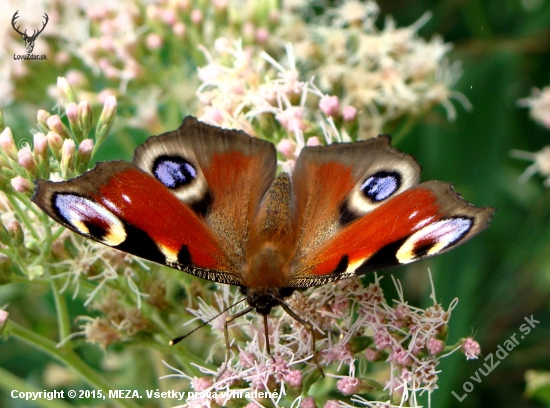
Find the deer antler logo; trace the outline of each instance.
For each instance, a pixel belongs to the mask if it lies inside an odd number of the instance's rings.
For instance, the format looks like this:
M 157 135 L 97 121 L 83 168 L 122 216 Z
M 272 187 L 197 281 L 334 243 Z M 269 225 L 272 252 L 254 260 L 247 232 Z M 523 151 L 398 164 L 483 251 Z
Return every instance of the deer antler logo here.
M 23 32 L 19 31 L 19 26 L 17 27 L 15 26 L 16 20 L 19 16 L 18 15 L 18 11 L 16 11 L 12 18 L 12 26 L 16 32 L 20 34 L 23 40 L 25 41 L 27 54 L 32 53 L 36 40 L 40 33 L 43 31 L 49 20 L 48 14 L 44 13 L 45 20 L 41 29 L 39 30 L 34 30 L 31 36 L 27 35 L 27 29 Z

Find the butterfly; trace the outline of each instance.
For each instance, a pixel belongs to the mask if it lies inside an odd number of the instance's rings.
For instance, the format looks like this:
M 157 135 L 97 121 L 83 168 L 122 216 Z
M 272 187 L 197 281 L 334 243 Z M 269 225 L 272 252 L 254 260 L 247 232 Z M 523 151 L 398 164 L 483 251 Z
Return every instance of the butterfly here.
M 62 182 L 38 180 L 32 200 L 53 219 L 74 232 L 109 246 L 214 282 L 239 286 L 249 306 L 233 318 L 255 310 L 266 319 L 272 308 L 279 306 L 311 329 L 310 325 L 287 306 L 284 300 L 296 290 L 321 285 L 391 267 L 410 263 L 443 253 L 466 241 L 488 227 L 494 208 L 476 207 L 463 200 L 447 182 L 430 181 L 419 184 L 421 168 L 413 157 L 392 147 L 389 135 L 354 143 L 336 143 L 326 146 L 304 147 L 297 158 L 292 175 L 284 172 L 277 175 L 277 154 L 273 143 L 251 137 L 242 131 L 225 129 L 206 124 L 187 116 L 178 130 L 149 138 L 135 150 L 132 163 L 121 161 L 102 162 L 81 176 Z

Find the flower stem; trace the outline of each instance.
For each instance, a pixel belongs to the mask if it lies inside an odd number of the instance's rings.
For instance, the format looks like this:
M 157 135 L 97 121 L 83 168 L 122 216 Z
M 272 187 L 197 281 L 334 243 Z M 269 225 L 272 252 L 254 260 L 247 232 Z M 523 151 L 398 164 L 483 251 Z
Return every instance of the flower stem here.
M 70 319 L 69 315 L 66 301 L 64 297 L 60 292 L 60 284 L 59 280 L 55 279 L 50 279 L 50 282 L 55 303 L 57 314 L 59 337 L 61 342 L 71 334 L 70 323 Z M 48 269 L 47 275 L 51 276 Z M 67 342 L 63 347 L 66 347 Z
M 31 233 L 34 238 L 38 240 L 39 236 L 34 227 L 33 223 L 30 219 L 28 215 L 27 210 L 23 210 L 20 205 L 18 200 L 13 196 L 7 193 L 7 197 L 11 204 L 23 223 L 28 229 Z M 30 209 L 30 205 L 26 207 Z
M 97 372 L 88 366 L 74 351 L 66 349 L 58 349 L 53 341 L 42 336 L 20 325 L 12 320 L 9 320 L 6 328 L 5 333 L 11 334 L 35 347 L 35 348 L 40 349 L 72 369 L 82 377 L 87 383 L 95 388 L 103 391 L 106 396 L 109 396 L 109 391 L 114 389 L 110 383 L 106 380 Z M 140 405 L 132 400 L 120 399 L 113 400 L 118 407 L 131 408 L 140 408 Z

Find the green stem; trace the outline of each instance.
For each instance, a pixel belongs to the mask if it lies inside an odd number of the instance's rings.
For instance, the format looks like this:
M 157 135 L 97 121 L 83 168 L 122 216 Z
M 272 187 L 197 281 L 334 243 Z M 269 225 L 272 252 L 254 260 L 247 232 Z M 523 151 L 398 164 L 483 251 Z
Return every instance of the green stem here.
M 19 392 L 40 392 L 45 390 L 32 385 L 4 369 L 0 367 L 0 385 L 6 392 L 9 396 L 15 390 L 19 395 Z M 74 406 L 61 399 L 55 399 L 49 400 L 45 398 L 38 398 L 31 403 L 44 408 L 70 408 Z
M 17 250 L 13 251 L 5 250 L 0 250 L 0 253 L 4 254 L 14 262 L 17 264 L 17 267 L 20 268 L 24 275 L 28 277 L 29 275 L 29 273 L 26 264 L 21 258 Z
M 58 279 L 50 279 L 50 282 L 55 303 L 57 314 L 59 337 L 60 341 L 62 341 L 68 337 L 71 334 L 70 319 L 66 301 L 64 297 L 60 292 L 60 283 Z M 46 274 L 47 276 L 51 276 L 50 272 L 48 267 Z M 69 342 L 66 342 L 63 347 L 68 347 Z
M 44 264 L 44 259 L 51 254 L 51 247 L 54 240 L 53 238 L 52 240 L 51 226 L 48 221 L 48 217 L 42 213 L 40 217 L 45 229 L 46 236 L 44 240 L 44 245 L 42 246 L 42 250 L 40 254 L 35 259 L 31 264 L 31 266 L 39 265 Z
M 39 236 L 33 226 L 32 222 L 28 216 L 27 211 L 24 211 L 19 204 L 19 201 L 9 194 L 7 196 L 10 202 L 21 220 L 31 233 L 33 237 L 37 240 L 39 240 Z
M 111 383 L 102 378 L 101 375 L 91 368 L 74 352 L 65 348 L 59 350 L 53 341 L 37 334 L 13 321 L 9 320 L 5 329 L 5 333 L 11 334 L 24 341 L 36 348 L 40 349 L 72 369 L 84 379 L 87 383 L 95 388 L 103 391 L 107 397 L 110 390 L 114 390 Z M 126 408 L 141 408 L 139 404 L 129 399 L 115 399 L 118 406 Z

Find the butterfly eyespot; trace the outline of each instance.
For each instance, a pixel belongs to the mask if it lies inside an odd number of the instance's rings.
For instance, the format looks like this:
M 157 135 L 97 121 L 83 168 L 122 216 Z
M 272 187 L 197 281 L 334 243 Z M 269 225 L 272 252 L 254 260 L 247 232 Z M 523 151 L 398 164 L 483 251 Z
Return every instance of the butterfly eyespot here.
M 59 193 L 54 195 L 53 200 L 53 206 L 61 218 L 79 232 L 95 239 L 109 246 L 117 246 L 126 240 L 127 234 L 124 226 L 121 220 L 110 211 L 101 205 L 89 199 L 73 194 L 63 194 Z
M 401 186 L 401 176 L 398 172 L 378 171 L 378 172 L 367 178 L 363 183 L 360 188 L 365 197 L 376 203 L 385 200 L 394 194 Z
M 165 186 L 172 189 L 187 185 L 197 178 L 197 171 L 194 166 L 182 157 L 178 156 L 160 156 L 155 161 L 152 168 L 152 171 L 155 177 Z
M 460 241 L 469 232 L 473 225 L 473 220 L 468 217 L 453 217 L 436 221 L 422 228 L 411 235 L 403 244 L 396 253 L 396 257 L 401 264 L 410 263 L 422 257 L 434 255 L 442 251 Z

